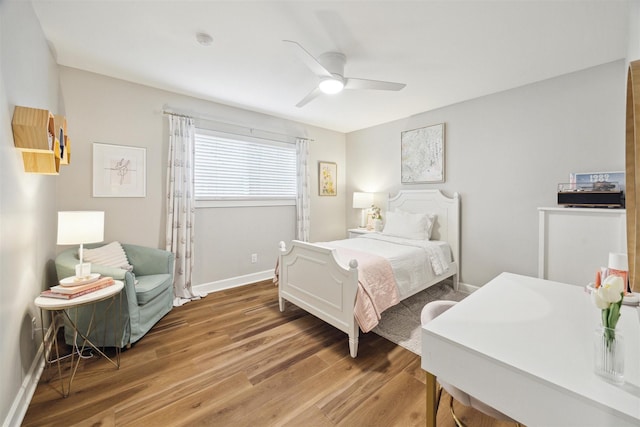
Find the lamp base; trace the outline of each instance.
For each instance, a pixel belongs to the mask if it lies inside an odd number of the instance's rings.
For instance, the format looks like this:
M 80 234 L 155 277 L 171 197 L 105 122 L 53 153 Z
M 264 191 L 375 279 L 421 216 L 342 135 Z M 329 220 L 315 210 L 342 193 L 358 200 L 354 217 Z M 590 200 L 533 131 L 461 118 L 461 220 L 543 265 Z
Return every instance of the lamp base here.
M 80 263 L 82 264 L 77 264 L 75 267 L 75 277 L 78 279 L 84 279 L 89 277 L 91 273 L 91 263 Z

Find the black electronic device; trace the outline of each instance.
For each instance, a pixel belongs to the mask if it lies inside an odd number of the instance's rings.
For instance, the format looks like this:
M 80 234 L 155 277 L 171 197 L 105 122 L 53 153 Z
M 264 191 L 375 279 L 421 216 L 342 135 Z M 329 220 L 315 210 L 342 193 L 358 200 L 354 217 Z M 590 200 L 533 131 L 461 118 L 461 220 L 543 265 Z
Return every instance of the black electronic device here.
M 558 185 L 557 203 L 562 206 L 573 207 L 610 208 L 624 208 L 624 195 L 617 182 L 595 182 L 586 184 L 567 183 Z

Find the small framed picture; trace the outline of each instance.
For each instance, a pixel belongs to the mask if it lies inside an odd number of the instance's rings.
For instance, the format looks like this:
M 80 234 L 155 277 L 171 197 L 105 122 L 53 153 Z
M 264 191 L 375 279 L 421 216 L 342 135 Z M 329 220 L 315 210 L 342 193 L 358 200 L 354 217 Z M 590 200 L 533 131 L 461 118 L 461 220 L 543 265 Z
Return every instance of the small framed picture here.
M 318 177 L 319 193 L 320 196 L 337 196 L 337 167 L 336 163 L 330 162 L 321 161 L 318 163 L 319 179 Z

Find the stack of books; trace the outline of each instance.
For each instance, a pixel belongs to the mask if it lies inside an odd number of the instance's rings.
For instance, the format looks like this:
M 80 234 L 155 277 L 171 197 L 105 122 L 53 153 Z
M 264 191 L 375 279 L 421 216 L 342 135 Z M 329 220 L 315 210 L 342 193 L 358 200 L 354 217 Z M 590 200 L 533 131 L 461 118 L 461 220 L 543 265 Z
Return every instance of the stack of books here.
M 109 286 L 113 285 L 114 281 L 112 277 L 103 277 L 89 283 L 75 286 L 69 286 L 57 285 L 52 287 L 48 290 L 42 291 L 40 295 L 44 297 L 63 299 L 72 299 L 91 293 Z

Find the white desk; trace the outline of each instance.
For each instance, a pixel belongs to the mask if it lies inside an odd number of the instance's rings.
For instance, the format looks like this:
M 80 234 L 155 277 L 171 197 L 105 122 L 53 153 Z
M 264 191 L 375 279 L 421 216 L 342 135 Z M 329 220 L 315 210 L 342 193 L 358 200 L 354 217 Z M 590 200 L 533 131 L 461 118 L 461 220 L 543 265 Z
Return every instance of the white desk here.
M 626 343 L 625 366 L 625 384 L 621 386 L 610 384 L 593 372 L 593 336 L 595 327 L 599 324 L 599 311 L 580 287 L 507 273 L 503 273 L 422 328 L 422 368 L 427 371 L 427 425 L 435 426 L 435 376 L 440 377 L 529 427 L 574 426 L 640 426 L 640 311 L 635 307 L 624 306 L 617 328 L 624 334 Z

